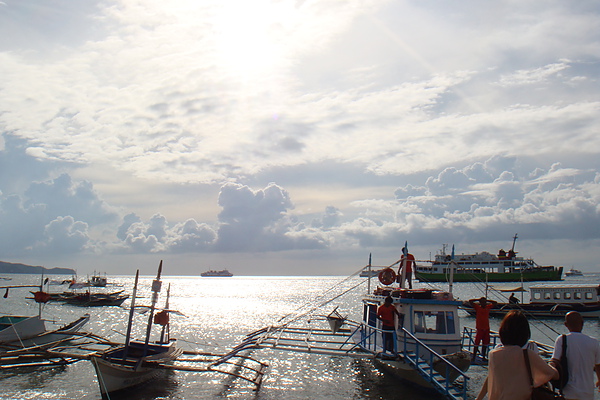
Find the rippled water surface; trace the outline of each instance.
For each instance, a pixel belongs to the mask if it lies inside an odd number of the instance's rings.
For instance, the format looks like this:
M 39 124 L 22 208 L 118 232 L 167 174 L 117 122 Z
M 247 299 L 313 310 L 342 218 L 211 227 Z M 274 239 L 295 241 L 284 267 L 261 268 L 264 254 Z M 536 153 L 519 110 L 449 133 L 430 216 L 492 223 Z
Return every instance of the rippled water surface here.
M 327 277 L 250 277 L 212 278 L 167 276 L 163 278 L 163 288 L 159 305 L 164 304 L 167 287 L 171 285 L 170 308 L 180 311 L 185 316 L 171 316 L 171 336 L 178 339 L 179 346 L 186 350 L 222 353 L 240 342 L 247 333 L 277 322 L 282 316 L 309 310 L 312 306 L 324 303 L 321 313 L 326 314 L 337 306 L 342 314 L 358 320 L 361 316 L 360 299 L 366 291 L 366 283 L 328 303 L 332 298 L 367 280 L 363 278 Z M 252 352 L 252 357 L 269 363 L 268 372 L 259 391 L 255 392 L 245 383 L 228 379 L 222 375 L 174 371 L 165 379 L 127 394 L 126 399 L 245 399 L 268 400 L 305 399 L 435 399 L 440 397 L 401 384 L 376 370 L 369 360 L 357 360 L 349 358 L 263 350 Z M 0 399 L 101 399 L 94 370 L 89 362 L 83 361 L 63 368 L 43 371 L 28 369 L 0 372 Z M 58 303 L 49 303 L 43 310 L 44 318 L 62 323 L 69 322 L 87 312 L 93 316 L 84 330 L 122 342 L 126 329 L 129 300 L 121 307 L 84 308 Z M 36 314 L 38 306 L 31 300 L 25 300 L 27 289 L 11 289 L 8 298 L 0 298 L 0 314 Z M 565 332 L 561 320 L 532 321 L 533 339 L 551 344 L 557 334 Z M 471 283 L 454 284 L 454 294 L 462 299 L 482 296 L 485 285 Z M 109 276 L 109 291 L 124 289 L 129 294 L 132 290 L 133 276 Z M 138 304 L 149 304 L 151 277 L 140 277 Z M 12 281 L 0 281 L 0 286 L 4 284 L 38 284 L 41 278 L 31 275 L 7 275 Z M 470 372 L 473 378 L 470 394 L 474 397 L 486 372 L 482 367 L 473 367 Z M 141 339 L 144 335 L 147 316 L 137 316 L 133 335 Z M 600 331 L 599 320 L 587 320 L 583 331 L 598 338 Z M 569 282 L 598 281 L 600 276 L 591 274 L 578 280 L 569 278 Z M 474 319 L 461 313 L 461 325 L 474 326 Z M 66 286 L 51 286 L 52 291 L 64 291 Z M 500 321 L 492 318 L 492 329 L 497 329 Z M 490 294 L 491 298 L 501 299 L 495 294 Z M 437 285 L 446 290 L 448 285 Z

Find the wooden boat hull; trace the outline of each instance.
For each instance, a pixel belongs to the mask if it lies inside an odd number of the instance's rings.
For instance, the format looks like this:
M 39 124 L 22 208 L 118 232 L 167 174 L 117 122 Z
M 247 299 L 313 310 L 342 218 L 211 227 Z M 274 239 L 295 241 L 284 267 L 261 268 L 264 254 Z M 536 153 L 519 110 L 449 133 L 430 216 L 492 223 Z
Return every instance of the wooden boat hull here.
M 136 386 L 160 377 L 168 371 L 155 368 L 143 367 L 136 369 L 126 366 L 121 366 L 95 356 L 92 360 L 99 382 L 101 393 L 104 397 L 108 394 Z
M 112 393 L 137 386 L 163 375 L 168 371 L 165 369 L 160 369 L 161 365 L 169 364 L 182 354 L 182 350 L 177 348 L 173 342 L 164 345 L 150 344 L 148 348 L 148 355 L 141 357 L 141 351 L 143 351 L 143 343 L 137 342 L 132 342 L 126 360 L 122 359 L 124 348 L 120 348 L 111 351 L 99 356 L 98 355 L 92 356 L 91 360 L 96 372 L 101 393 L 104 397 Z
M 2 331 L 0 335 L 0 343 L 6 345 L 11 346 L 26 347 L 50 343 L 68 338 L 78 331 L 90 320 L 90 314 L 85 315 L 74 321 L 56 330 L 48 331 L 46 329 L 44 321 L 37 316 L 31 317 L 17 317 L 25 319 L 26 324 L 15 324 L 7 329 Z M 9 317 L 1 317 L 4 319 Z
M 554 270 L 536 270 L 522 273 L 518 272 L 492 273 L 485 273 L 469 272 L 465 273 L 459 272 L 455 272 L 453 276 L 453 282 L 507 282 L 532 281 L 557 281 L 561 280 L 562 271 L 562 267 Z M 449 273 L 434 273 L 422 272 L 416 271 L 415 278 L 422 282 L 449 282 L 450 278 Z
M 45 322 L 38 316 L 2 316 L 0 319 L 0 343 L 7 343 L 18 342 L 19 340 L 28 339 L 40 335 L 46 331 Z

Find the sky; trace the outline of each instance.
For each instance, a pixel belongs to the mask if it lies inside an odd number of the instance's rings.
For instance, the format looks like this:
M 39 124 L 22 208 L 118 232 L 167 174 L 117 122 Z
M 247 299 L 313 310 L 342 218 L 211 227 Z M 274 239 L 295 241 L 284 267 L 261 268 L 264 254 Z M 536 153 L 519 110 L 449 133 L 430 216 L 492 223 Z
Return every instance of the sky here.
M 318 0 L 173 0 L 168 2 L 151 0 L 0 0 L 0 261 L 76 269 L 78 274 L 153 274 L 161 259 L 167 275 L 196 275 L 208 269 L 228 269 L 236 275 L 351 275 L 367 264 L 370 253 L 374 265 L 390 265 L 399 258 L 405 242 L 418 260 L 430 260 L 444 245 L 455 246 L 457 254 L 508 249 L 517 233 L 516 252 L 541 264 L 600 272 L 600 4 L 595 1 L 560 1 Z

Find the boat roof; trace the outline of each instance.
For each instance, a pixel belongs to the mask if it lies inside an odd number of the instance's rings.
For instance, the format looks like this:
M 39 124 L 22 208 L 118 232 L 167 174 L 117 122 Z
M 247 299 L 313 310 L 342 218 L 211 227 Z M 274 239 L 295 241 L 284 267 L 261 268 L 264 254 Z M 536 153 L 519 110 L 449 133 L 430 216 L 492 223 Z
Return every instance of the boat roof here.
M 531 286 L 530 289 L 577 289 L 592 288 L 597 289 L 600 285 L 596 283 L 592 283 L 586 284 L 580 283 L 566 284 L 563 283 L 559 284 L 542 284 Z
M 490 285 L 490 287 L 494 289 L 495 290 L 502 292 L 526 292 L 528 291 L 521 286 L 509 287 L 503 287 Z

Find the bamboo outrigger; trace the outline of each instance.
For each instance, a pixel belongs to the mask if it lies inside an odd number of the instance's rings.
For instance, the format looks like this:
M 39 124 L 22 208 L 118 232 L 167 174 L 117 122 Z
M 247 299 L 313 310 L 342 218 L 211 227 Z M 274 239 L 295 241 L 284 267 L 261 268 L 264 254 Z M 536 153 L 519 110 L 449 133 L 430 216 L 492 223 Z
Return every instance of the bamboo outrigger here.
M 95 367 L 102 396 L 107 397 L 114 392 L 144 383 L 161 373 L 167 371 L 179 371 L 223 374 L 251 384 L 254 390 L 259 390 L 268 365 L 245 354 L 246 348 L 237 347 L 224 354 L 195 351 L 184 351 L 175 346 L 176 340 L 169 337 L 169 314 L 178 312 L 169 309 L 168 294 L 164 309 L 156 311 L 156 305 L 161 286 L 160 278 L 162 269 L 161 261 L 158 274 L 152 285 L 153 292 L 145 337 L 142 341 L 131 340 L 131 329 L 134 317 L 134 309 L 145 307 L 135 305 L 139 270 L 136 275 L 129 316 L 127 331 L 124 343 L 115 342 L 91 333 L 79 332 L 63 338 L 42 344 L 22 347 L 11 345 L 0 345 L 0 370 L 6 370 L 25 367 L 32 368 L 49 368 L 62 367 L 82 361 L 90 361 Z M 160 339 L 155 342 L 150 341 L 152 324 L 161 325 Z

